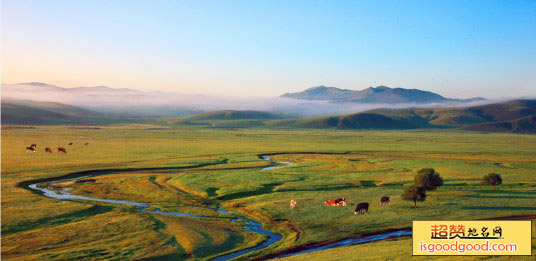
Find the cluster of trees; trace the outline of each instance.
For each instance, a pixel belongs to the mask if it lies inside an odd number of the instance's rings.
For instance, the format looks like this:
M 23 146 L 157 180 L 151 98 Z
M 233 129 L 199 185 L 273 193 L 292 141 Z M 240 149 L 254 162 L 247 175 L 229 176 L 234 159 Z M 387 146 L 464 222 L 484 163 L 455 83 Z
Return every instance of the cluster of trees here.
M 443 180 L 439 173 L 432 168 L 424 168 L 417 171 L 417 173 L 414 178 L 414 185 L 407 187 L 404 192 L 401 196 L 402 199 L 408 201 L 413 201 L 415 209 L 417 207 L 416 202 L 418 201 L 420 202 L 426 200 L 426 191 L 434 190 L 438 187 L 443 185 Z
M 416 201 L 423 202 L 426 198 L 426 191 L 430 191 L 434 190 L 438 187 L 443 185 L 443 180 L 439 173 L 432 168 L 424 168 L 417 171 L 417 173 L 414 178 L 414 185 L 407 187 L 401 197 L 403 200 L 410 201 L 414 201 L 414 208 L 417 208 Z M 483 177 L 481 184 L 490 185 L 494 186 L 494 190 L 496 190 L 496 185 L 502 184 L 502 179 L 500 175 L 495 173 L 489 173 Z

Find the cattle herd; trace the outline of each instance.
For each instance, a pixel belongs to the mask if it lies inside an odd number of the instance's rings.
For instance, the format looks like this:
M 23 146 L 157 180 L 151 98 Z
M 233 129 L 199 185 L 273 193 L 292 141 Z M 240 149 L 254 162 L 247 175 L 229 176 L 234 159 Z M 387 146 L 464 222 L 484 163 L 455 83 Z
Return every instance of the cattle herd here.
M 31 146 L 27 147 L 26 148 L 26 152 L 35 152 L 37 147 L 37 145 L 35 144 L 31 144 Z M 58 153 L 61 153 L 66 154 L 67 152 L 66 148 L 62 147 L 58 147 L 57 149 Z M 52 149 L 48 147 L 46 147 L 44 151 L 46 152 L 44 153 L 48 153 L 52 154 Z M 89 144 L 89 142 L 87 142 L 83 144 L 85 145 L 83 146 L 88 146 Z M 69 146 L 73 145 L 73 142 L 69 142 L 68 144 Z
M 354 211 L 354 214 L 368 214 L 369 204 L 368 202 L 364 202 L 357 204 L 357 205 Z M 342 197 L 334 200 L 328 200 L 324 202 L 325 205 L 332 206 L 347 206 L 346 198 Z M 385 196 L 381 197 L 380 202 L 379 201 L 380 206 L 384 204 L 390 205 L 390 199 L 388 196 Z M 297 203 L 293 198 L 290 202 L 290 205 L 293 210 L 295 208 Z

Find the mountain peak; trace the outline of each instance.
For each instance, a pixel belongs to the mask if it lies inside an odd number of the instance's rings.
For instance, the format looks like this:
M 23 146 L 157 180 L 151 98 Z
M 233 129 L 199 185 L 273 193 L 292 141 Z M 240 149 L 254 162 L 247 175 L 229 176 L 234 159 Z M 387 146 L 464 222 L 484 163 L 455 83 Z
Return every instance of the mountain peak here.
M 287 93 L 280 96 L 282 97 L 299 99 L 314 100 L 327 100 L 336 99 L 336 97 L 342 97 L 354 91 L 345 89 L 341 89 L 334 87 L 329 87 L 323 85 L 309 88 L 302 92 L 296 93 Z
M 40 82 L 32 82 L 28 83 L 22 83 L 25 84 L 37 86 L 50 86 L 52 85 Z
M 379 86 L 378 86 L 374 88 L 375 87 L 369 87 L 376 90 L 383 90 L 381 91 L 387 90 L 391 90 L 392 88 L 385 86 L 381 86 L 383 85 Z
M 305 90 L 309 90 L 322 89 L 329 88 L 329 87 L 322 85 L 318 85 L 320 86 L 314 86 L 307 89 Z
M 39 87 L 47 87 L 58 88 L 62 88 L 55 85 L 39 82 L 27 82 L 29 83 L 25 83 L 9 84 L 10 85 L 25 85 Z
M 316 91 L 323 90 L 340 91 L 350 91 L 352 90 L 345 89 L 341 89 L 336 87 L 332 87 L 321 85 L 319 86 L 317 86 L 306 89 L 305 91 Z

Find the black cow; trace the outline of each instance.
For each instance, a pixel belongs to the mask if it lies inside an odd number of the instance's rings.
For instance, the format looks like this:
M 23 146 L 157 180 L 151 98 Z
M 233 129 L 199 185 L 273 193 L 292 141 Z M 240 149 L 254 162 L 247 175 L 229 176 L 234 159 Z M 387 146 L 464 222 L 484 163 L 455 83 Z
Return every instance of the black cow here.
M 382 198 L 381 196 L 380 205 L 383 205 L 384 203 L 390 205 L 390 198 L 387 196 L 383 196 Z
M 365 203 L 359 203 L 354 211 L 354 214 L 357 214 L 359 212 L 361 214 L 362 214 L 364 209 L 366 215 L 367 214 L 368 214 L 369 203 L 367 202 L 363 202 Z
M 73 143 L 71 142 L 67 145 L 73 145 Z
M 31 147 L 35 148 L 34 149 L 38 146 L 35 144 L 31 144 L 30 148 Z
M 35 152 L 35 151 L 34 147 L 30 146 L 31 147 L 26 147 L 26 152 Z

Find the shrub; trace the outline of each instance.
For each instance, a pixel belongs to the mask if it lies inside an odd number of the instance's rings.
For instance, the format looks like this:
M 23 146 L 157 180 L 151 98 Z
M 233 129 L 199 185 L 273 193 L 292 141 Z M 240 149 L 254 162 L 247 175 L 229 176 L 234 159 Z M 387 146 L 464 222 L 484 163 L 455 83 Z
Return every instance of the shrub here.
M 484 176 L 482 181 L 481 184 L 490 185 L 491 185 L 495 188 L 493 189 L 496 190 L 496 185 L 500 185 L 502 183 L 502 179 L 500 175 L 495 173 L 490 173 Z

